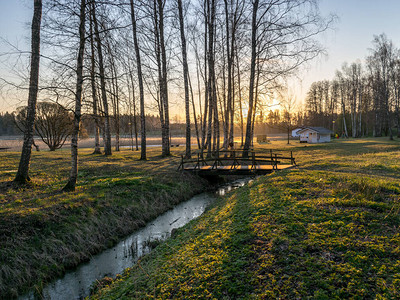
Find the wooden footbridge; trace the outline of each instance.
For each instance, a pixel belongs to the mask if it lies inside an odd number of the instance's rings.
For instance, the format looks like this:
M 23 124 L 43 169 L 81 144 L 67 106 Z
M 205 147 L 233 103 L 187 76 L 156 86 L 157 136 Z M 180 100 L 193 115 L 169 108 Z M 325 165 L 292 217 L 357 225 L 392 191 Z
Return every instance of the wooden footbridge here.
M 180 164 L 177 170 L 192 172 L 202 176 L 229 175 L 257 175 L 268 174 L 276 171 L 290 168 L 295 166 L 296 164 L 292 151 L 287 151 L 285 152 L 281 151 L 277 152 L 272 150 L 257 150 L 259 151 L 249 150 L 247 156 L 243 156 L 243 150 L 224 150 L 208 153 L 206 152 L 193 154 L 197 158 L 187 159 L 182 155 Z

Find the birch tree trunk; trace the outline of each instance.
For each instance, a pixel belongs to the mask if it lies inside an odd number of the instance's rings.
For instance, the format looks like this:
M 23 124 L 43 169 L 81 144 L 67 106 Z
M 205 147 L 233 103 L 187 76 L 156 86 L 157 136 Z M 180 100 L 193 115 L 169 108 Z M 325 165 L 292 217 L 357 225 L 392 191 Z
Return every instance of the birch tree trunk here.
M 118 76 L 116 68 L 116 64 L 113 55 L 110 43 L 108 43 L 108 50 L 110 58 L 110 68 L 112 79 L 111 77 L 112 94 L 112 98 L 111 96 L 113 107 L 114 118 L 115 136 L 115 151 L 120 151 L 120 124 L 119 101 L 119 95 Z
M 93 103 L 93 115 L 95 123 L 95 130 L 94 134 L 95 138 L 95 148 L 93 154 L 101 154 L 100 143 L 100 129 L 98 111 L 98 104 L 97 91 L 95 81 L 95 51 L 93 33 L 93 27 L 92 16 L 91 14 L 89 15 L 90 19 L 90 35 L 91 57 L 91 69 L 90 73 L 91 79 L 91 83 Z
M 341 102 L 343 118 L 343 122 L 344 134 L 347 139 L 348 135 L 346 120 L 346 117 L 345 104 L 343 95 L 342 94 Z
M 195 127 L 195 131 L 196 135 L 197 143 L 199 150 L 201 147 L 201 145 L 199 131 L 197 118 L 195 105 L 194 100 L 193 90 L 191 82 L 190 75 L 188 74 L 189 87 L 190 89 L 191 99 L 193 114 L 194 123 Z
M 229 138 L 230 119 L 231 115 L 232 97 L 232 64 L 230 46 L 230 36 L 229 21 L 230 21 L 228 9 L 228 1 L 224 0 L 225 17 L 226 33 L 226 41 L 227 63 L 227 67 L 228 71 L 227 78 L 227 99 L 225 115 L 224 141 L 224 148 L 227 149 L 230 143 Z
M 155 44 L 154 42 L 155 51 L 155 55 L 157 67 L 158 77 L 158 92 L 156 98 L 158 108 L 161 127 L 162 147 L 162 154 L 164 157 L 164 152 L 169 138 L 166 134 L 166 129 L 164 109 L 164 101 L 163 83 L 164 85 L 163 76 L 161 58 L 161 47 L 159 27 L 159 12 L 158 1 L 154 0 L 153 3 L 154 32 Z
M 106 88 L 105 77 L 104 63 L 102 47 L 96 15 L 95 8 L 95 1 L 93 1 L 91 9 L 94 26 L 95 35 L 97 43 L 98 58 L 99 68 L 100 82 L 102 98 L 103 105 L 104 119 L 104 132 L 105 136 L 104 145 L 104 155 L 112 155 L 111 144 L 111 135 L 110 122 L 109 111 Z
M 243 156 L 248 158 L 248 153 L 252 140 L 252 120 L 254 101 L 255 76 L 256 58 L 257 55 L 256 50 L 257 21 L 257 14 L 259 1 L 255 0 L 253 3 L 252 20 L 252 25 L 251 48 L 251 61 L 250 70 L 249 93 L 249 106 L 247 120 L 245 141 L 243 151 Z
M 33 141 L 33 131 L 36 112 L 36 108 L 38 89 L 39 73 L 40 51 L 40 31 L 42 11 L 42 0 L 34 0 L 34 11 L 31 28 L 31 56 L 30 73 L 29 90 L 27 114 L 26 126 L 24 134 L 24 140 L 18 170 L 14 182 L 26 184 L 29 180 L 30 182 L 29 172 L 31 153 Z
M 237 69 L 238 87 L 239 105 L 240 115 L 240 119 L 241 137 L 241 147 L 243 147 L 244 143 L 244 122 L 243 117 L 242 102 L 241 91 L 240 70 L 238 54 L 237 49 L 236 50 L 235 54 L 236 56 Z
M 234 142 L 234 116 L 235 94 L 234 71 L 235 50 L 234 52 L 236 27 L 238 22 L 238 13 L 237 1 L 236 4 L 235 13 L 230 16 L 228 8 L 228 0 L 224 0 L 225 4 L 226 33 L 227 37 L 226 45 L 227 49 L 227 57 L 228 79 L 228 90 L 227 109 L 226 114 L 229 115 L 225 117 L 227 124 L 227 129 L 229 133 L 227 146 L 233 148 Z M 231 6 L 233 5 L 231 0 Z M 231 24 L 231 29 L 229 25 L 229 24 Z
M 165 45 L 164 26 L 164 10 L 165 0 L 157 0 L 158 4 L 159 26 L 160 43 L 161 57 L 162 75 L 161 96 L 160 94 L 163 105 L 164 115 L 164 133 L 162 149 L 162 156 L 170 156 L 170 131 L 169 114 L 168 91 L 167 65 L 167 58 Z
M 133 75 L 131 70 L 129 70 L 129 75 L 132 87 L 132 96 L 133 114 L 133 123 L 135 135 L 135 143 L 136 151 L 138 151 L 138 138 L 137 119 L 137 115 L 136 102 L 135 89 L 134 84 Z M 132 127 L 132 124 L 131 125 Z
M 203 151 L 208 148 L 208 124 L 207 120 L 209 108 L 208 79 L 208 67 L 207 69 L 208 61 L 208 44 L 207 46 L 208 38 L 208 26 L 209 20 L 208 22 L 209 14 L 209 0 L 205 0 L 204 3 L 204 47 L 204 87 L 206 91 L 205 94 L 204 107 L 204 111 L 202 125 L 202 138 L 201 157 L 203 157 Z M 199 101 L 200 105 L 201 103 L 200 99 Z M 199 75 L 196 76 L 199 78 Z M 198 86 L 200 87 L 199 83 Z M 199 89 L 200 94 L 200 88 Z
M 189 90 L 188 76 L 189 76 L 187 57 L 186 41 L 184 25 L 184 21 L 182 4 L 182 0 L 177 0 L 178 4 L 179 18 L 180 29 L 181 41 L 183 65 L 184 86 L 185 94 L 185 104 L 186 126 L 186 145 L 185 158 L 191 158 L 191 130 L 190 113 Z
M 396 117 L 397 133 L 397 137 L 400 138 L 400 121 L 399 104 L 399 93 L 397 90 L 396 97 L 396 107 L 395 109 L 396 113 Z
M 141 60 L 139 45 L 137 37 L 137 33 L 136 20 L 134 5 L 133 0 L 130 0 L 131 14 L 132 27 L 133 33 L 134 44 L 136 56 L 136 60 L 138 77 L 139 86 L 140 100 L 140 108 L 141 130 L 141 160 L 146 160 L 146 127 L 145 120 L 144 97 L 144 93 L 143 80 Z
M 69 179 L 67 183 L 63 189 L 63 191 L 74 191 L 76 185 L 78 173 L 78 138 L 80 125 L 81 115 L 82 90 L 83 82 L 83 61 L 84 57 L 85 37 L 85 18 L 86 0 L 81 0 L 80 11 L 79 40 L 80 39 L 77 62 L 77 79 L 75 97 L 74 125 L 71 142 L 71 169 Z
M 214 57 L 214 45 L 215 15 L 216 9 L 215 0 L 211 0 L 211 6 L 210 4 L 210 0 L 207 0 L 207 7 L 208 15 L 207 13 L 208 31 L 208 73 L 209 71 L 207 90 L 209 109 L 208 115 L 207 134 L 207 144 L 208 156 L 211 156 L 212 146 L 212 121 L 216 119 L 215 117 L 214 108 L 216 108 L 216 98 L 214 97 L 216 94 L 214 90 L 215 86 L 215 80 Z M 215 129 L 215 123 L 214 125 L 214 131 Z

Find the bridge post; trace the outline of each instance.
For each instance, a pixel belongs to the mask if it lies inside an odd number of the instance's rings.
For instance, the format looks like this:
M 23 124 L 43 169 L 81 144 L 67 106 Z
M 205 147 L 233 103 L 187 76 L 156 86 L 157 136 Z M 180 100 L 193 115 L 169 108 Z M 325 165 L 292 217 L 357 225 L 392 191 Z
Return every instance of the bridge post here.
M 237 168 L 235 167 L 237 162 L 236 159 L 236 154 L 235 150 L 232 150 L 231 155 L 231 156 L 233 159 L 232 166 L 231 164 L 231 169 Z
M 183 171 L 184 167 L 184 159 L 182 154 L 181 156 L 181 162 L 178 168 L 178 170 L 181 170 L 182 169 Z
M 200 170 L 200 155 L 201 154 L 197 153 L 197 162 L 194 169 L 195 169 L 199 168 Z

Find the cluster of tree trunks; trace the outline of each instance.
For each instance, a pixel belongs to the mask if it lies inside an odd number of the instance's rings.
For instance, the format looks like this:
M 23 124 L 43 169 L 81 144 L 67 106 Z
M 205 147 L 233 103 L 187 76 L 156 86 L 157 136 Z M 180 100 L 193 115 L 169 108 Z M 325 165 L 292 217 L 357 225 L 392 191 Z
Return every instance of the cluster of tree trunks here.
M 102 134 L 105 155 L 112 155 L 111 141 L 112 125 L 115 133 L 115 150 L 119 151 L 120 138 L 121 114 L 129 112 L 132 138 L 134 133 L 137 142 L 140 127 L 141 159 L 146 160 L 146 110 L 157 111 L 161 127 L 162 155 L 167 156 L 171 154 L 170 104 L 181 100 L 171 98 L 171 93 L 184 95 L 184 112 L 186 127 L 186 157 L 191 157 L 192 124 L 194 126 L 198 149 L 209 153 L 234 146 L 235 123 L 240 124 L 241 143 L 246 156 L 252 144 L 256 120 L 272 95 L 282 87 L 285 77 L 290 75 L 303 63 L 317 56 L 324 49 L 312 38 L 328 28 L 333 18 L 324 18 L 317 14 L 317 2 L 313 0 L 209 0 L 199 1 L 169 0 L 138 1 L 132 0 L 113 2 L 90 0 L 59 0 L 46 2 L 46 33 L 45 42 L 55 53 L 47 67 L 55 73 L 52 79 L 42 83 L 49 97 L 54 94 L 67 107 L 73 110 L 74 118 L 71 142 L 72 163 L 70 177 L 65 190 L 75 189 L 78 167 L 78 136 L 82 114 L 91 115 L 95 123 L 94 135 L 95 139 L 94 153 L 101 154 L 100 143 Z M 35 14 L 32 26 L 32 53 L 31 80 L 32 92 L 29 97 L 28 119 L 34 119 L 38 80 L 40 15 Z M 32 135 L 32 129 L 27 129 L 21 166 L 29 164 Z M 76 77 L 76 87 L 69 86 L 69 78 Z M 23 181 L 21 174 L 28 172 L 21 169 L 17 179 Z M 140 126 L 137 121 L 137 104 L 139 108 Z M 35 1 L 35 13 L 39 5 L 40 1 Z M 33 128 L 33 122 L 26 128 Z M 224 139 L 221 146 L 221 132 Z

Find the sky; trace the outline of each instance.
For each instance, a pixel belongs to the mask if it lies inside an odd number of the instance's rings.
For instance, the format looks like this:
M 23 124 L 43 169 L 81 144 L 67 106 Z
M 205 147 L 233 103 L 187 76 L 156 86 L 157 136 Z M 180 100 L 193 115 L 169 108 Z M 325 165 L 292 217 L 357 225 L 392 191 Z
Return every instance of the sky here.
M 321 35 L 318 40 L 326 47 L 327 56 L 320 57 L 311 62 L 299 73 L 297 78 L 290 81 L 290 88 L 294 91 L 298 102 L 303 102 L 308 89 L 312 82 L 327 79 L 333 79 L 336 70 L 341 68 L 344 62 L 350 63 L 359 59 L 363 62 L 372 46 L 373 36 L 385 33 L 393 42 L 395 46 L 400 47 L 400 0 L 319 0 L 320 14 L 325 15 L 332 13 L 338 15 L 338 20 L 331 29 Z M 32 0 L 0 0 L 0 37 L 5 39 L 25 50 L 29 49 L 30 24 L 32 16 Z M 16 103 L 7 98 L 0 90 L 0 111 L 14 111 Z M 3 68 L 3 64 L 0 64 L 0 77 L 13 75 Z M 4 46 L 0 43 L 0 55 L 4 50 Z M 0 60 L 5 60 L 4 56 L 0 56 Z M 21 99 L 20 106 L 25 99 Z
M 30 50 L 30 25 L 33 14 L 33 0 L 0 0 L 0 78 L 4 78 L 11 81 L 17 77 L 11 70 L 7 60 L 8 60 L 9 56 L 4 56 L 3 53 L 10 51 L 8 46 L 5 46 L 4 40 L 16 46 L 22 50 Z M 18 101 L 12 100 L 13 96 L 10 96 L 10 88 L 4 87 L 4 83 L 0 79 L 0 112 L 11 112 L 15 110 L 17 106 L 26 105 L 28 96 L 23 93 L 18 97 L 25 98 Z
M 302 101 L 305 97 L 308 89 L 312 82 L 327 79 L 333 79 L 337 69 L 341 69 L 344 62 L 352 63 L 359 59 L 362 63 L 371 52 L 372 42 L 374 35 L 385 33 L 389 39 L 391 39 L 396 47 L 400 47 L 400 20 L 399 16 L 400 8 L 400 0 L 320 0 L 320 11 L 322 15 L 327 15 L 332 12 L 338 16 L 338 20 L 332 29 L 321 35 L 319 40 L 325 47 L 327 51 L 327 56 L 318 58 L 310 63 L 307 70 L 302 71 L 299 75 L 300 79 L 295 81 L 297 97 Z

